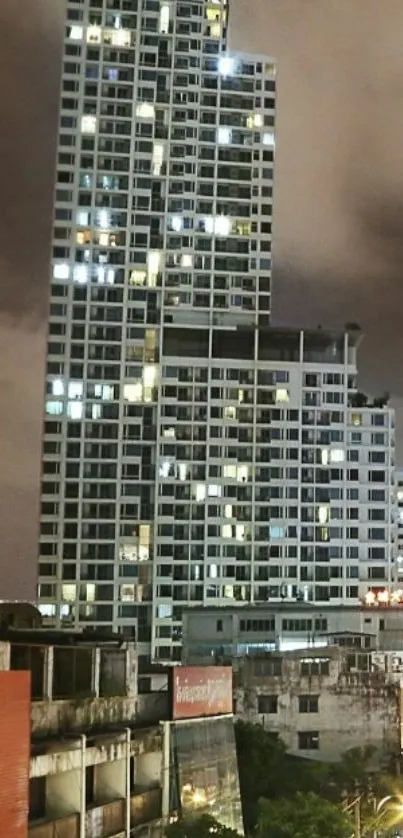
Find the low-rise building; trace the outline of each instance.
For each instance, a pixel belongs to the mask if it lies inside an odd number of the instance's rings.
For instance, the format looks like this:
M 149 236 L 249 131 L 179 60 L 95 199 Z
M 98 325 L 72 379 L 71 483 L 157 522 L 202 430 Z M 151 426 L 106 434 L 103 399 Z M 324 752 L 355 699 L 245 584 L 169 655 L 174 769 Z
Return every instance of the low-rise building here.
M 25 831 L 20 834 L 32 838 L 121 838 L 138 834 L 160 835 L 162 822 L 163 734 L 161 726 L 139 727 L 137 720 L 137 666 L 135 645 L 116 636 L 74 634 L 36 629 L 12 629 L 3 627 L 0 637 L 0 675 L 30 676 L 30 694 L 25 711 L 29 718 L 31 730 L 30 757 L 20 769 L 20 785 L 28 788 Z M 17 741 L 28 736 L 23 725 L 14 733 Z M 0 774 L 7 776 L 9 760 L 5 753 Z M 7 834 L 2 827 L 0 834 Z
M 11 626 L 8 618 L 0 626 L 0 837 L 21 838 L 160 838 L 168 821 L 193 812 L 209 812 L 220 822 L 243 833 L 232 711 L 232 667 L 171 667 L 163 702 L 152 701 L 148 709 L 137 693 L 137 657 L 135 644 L 118 635 L 49 631 L 37 627 L 21 628 L 19 619 Z
M 259 605 L 218 607 L 210 606 L 202 608 L 196 607 L 185 609 L 183 617 L 183 662 L 194 665 L 206 665 L 216 661 L 228 661 L 245 655 L 277 650 L 282 651 L 346 644 L 369 649 L 388 650 L 403 650 L 403 604 L 397 600 L 396 604 L 353 605 L 323 606 L 301 603 L 270 603 Z
M 336 761 L 346 751 L 354 747 L 373 746 L 385 756 L 399 758 L 401 750 L 401 664 L 394 673 L 393 663 L 388 656 L 352 648 L 328 647 L 322 650 L 308 649 L 285 653 L 272 653 L 247 657 L 237 662 L 234 691 L 236 714 L 242 720 L 262 724 L 265 728 L 278 734 L 291 754 L 323 761 Z

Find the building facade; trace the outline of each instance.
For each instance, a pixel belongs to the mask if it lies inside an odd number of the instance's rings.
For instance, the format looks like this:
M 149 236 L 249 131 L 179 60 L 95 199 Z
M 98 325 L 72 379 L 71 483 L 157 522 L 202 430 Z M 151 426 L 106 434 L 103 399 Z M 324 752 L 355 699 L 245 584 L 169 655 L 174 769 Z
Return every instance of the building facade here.
M 204 665 L 217 661 L 228 661 L 250 655 L 276 650 L 283 652 L 309 648 L 319 648 L 334 644 L 349 645 L 370 650 L 402 652 L 403 648 L 403 617 L 401 604 L 385 606 L 367 607 L 363 604 L 355 605 L 325 605 L 287 602 L 282 604 L 270 604 L 218 607 L 213 606 L 186 608 L 183 612 L 183 663 L 195 665 Z
M 312 602 L 326 610 L 327 605 L 358 604 L 370 587 L 391 589 L 394 581 L 395 531 L 393 476 L 394 472 L 394 413 L 386 405 L 357 407 L 362 402 L 356 390 L 356 333 L 334 334 L 269 328 L 265 329 L 213 330 L 209 336 L 202 330 L 171 329 L 164 340 L 159 427 L 157 491 L 158 515 L 155 537 L 154 588 L 154 647 L 156 656 L 165 659 L 181 656 L 183 605 L 247 606 L 247 604 Z
M 267 323 L 270 307 L 271 241 L 274 139 L 275 68 L 271 58 L 231 54 L 227 49 L 227 0 L 68 0 L 65 30 L 53 230 L 53 254 L 47 355 L 39 571 L 39 601 L 42 614 L 54 626 L 117 628 L 130 633 L 134 624 L 146 658 L 149 654 L 154 619 L 166 596 L 157 590 L 160 513 L 157 498 L 160 472 L 167 468 L 160 456 L 163 398 L 167 398 L 162 348 L 171 328 L 202 329 L 210 337 L 214 326 Z M 164 657 L 167 626 L 153 630 L 155 656 Z M 202 411 L 202 402 L 196 377 L 195 397 Z
M 401 747 L 401 674 L 398 679 L 372 664 L 372 654 L 360 650 L 328 647 L 320 652 L 311 649 L 276 655 L 265 655 L 246 658 L 241 662 L 237 671 L 234 693 L 237 717 L 245 721 L 262 724 L 265 728 L 279 734 L 290 754 L 323 761 L 335 761 L 350 749 L 370 746 L 376 748 L 378 760 L 400 759 Z

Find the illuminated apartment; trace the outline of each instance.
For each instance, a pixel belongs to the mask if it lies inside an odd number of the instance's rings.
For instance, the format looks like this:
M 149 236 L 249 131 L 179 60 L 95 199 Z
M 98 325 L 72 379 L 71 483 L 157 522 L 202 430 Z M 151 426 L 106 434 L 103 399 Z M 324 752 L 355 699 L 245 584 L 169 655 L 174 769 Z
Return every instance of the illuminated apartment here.
M 356 389 L 356 333 L 336 334 L 275 329 L 195 330 L 176 328 L 164 335 L 158 440 L 157 515 L 154 549 L 154 647 L 157 658 L 181 657 L 183 606 L 247 607 L 253 604 L 312 603 L 324 610 L 331 605 L 357 605 L 370 591 L 392 590 L 394 581 L 395 532 L 394 509 L 394 412 L 381 400 L 372 405 Z
M 54 213 L 52 274 L 47 355 L 39 572 L 41 613 L 56 627 L 124 628 L 128 634 L 134 628 L 147 656 L 153 635 L 157 646 L 169 644 L 176 638 L 154 620 L 166 596 L 159 593 L 159 503 L 156 499 L 167 457 L 161 455 L 162 403 L 162 345 L 171 328 L 202 329 L 209 341 L 217 325 L 222 329 L 267 324 L 270 310 L 271 241 L 274 143 L 275 68 L 272 59 L 229 53 L 226 46 L 228 8 L 226 0 L 67 0 Z

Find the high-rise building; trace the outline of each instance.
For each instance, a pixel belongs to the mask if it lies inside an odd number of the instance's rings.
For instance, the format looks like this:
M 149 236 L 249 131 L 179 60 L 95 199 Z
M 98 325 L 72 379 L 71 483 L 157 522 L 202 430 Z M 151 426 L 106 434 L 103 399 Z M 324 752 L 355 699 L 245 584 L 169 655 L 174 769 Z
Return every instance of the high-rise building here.
M 274 139 L 275 70 L 272 59 L 229 53 L 226 42 L 228 9 L 226 0 L 68 0 L 64 45 L 54 218 L 51 293 L 46 379 L 39 572 L 41 612 L 56 625 L 136 629 L 148 650 L 152 626 L 158 650 L 176 639 L 178 620 L 172 630 L 159 617 L 165 598 L 165 563 L 160 530 L 167 523 L 159 494 L 170 454 L 180 440 L 166 439 L 162 411 L 181 394 L 162 363 L 162 351 L 172 329 L 201 330 L 213 351 L 213 328 L 266 325 L 270 309 L 271 240 Z M 192 396 L 207 417 L 206 382 L 195 378 Z M 189 526 L 189 569 L 199 533 L 193 546 Z M 195 442 L 199 431 L 197 423 L 193 427 Z
M 394 413 L 382 400 L 371 406 L 356 389 L 356 332 L 337 334 L 276 329 L 190 330 L 179 327 L 165 332 L 162 348 L 157 450 L 156 513 L 154 537 L 153 646 L 156 658 L 180 657 L 182 605 L 218 605 L 307 602 L 323 605 L 359 604 L 370 590 L 393 589 L 396 533 L 394 501 Z M 121 546 L 122 567 L 134 568 L 141 558 L 141 544 L 128 537 Z M 130 618 L 132 606 L 121 605 L 122 619 Z M 134 578 L 131 583 L 132 597 L 136 588 Z

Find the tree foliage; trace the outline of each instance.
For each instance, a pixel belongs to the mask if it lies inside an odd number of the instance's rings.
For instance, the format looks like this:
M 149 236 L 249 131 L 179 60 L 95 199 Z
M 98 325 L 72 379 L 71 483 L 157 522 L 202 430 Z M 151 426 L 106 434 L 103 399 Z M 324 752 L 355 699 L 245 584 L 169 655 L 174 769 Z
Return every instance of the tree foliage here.
M 350 818 L 335 804 L 311 792 L 304 794 L 299 792 L 292 797 L 275 800 L 261 800 L 259 804 L 259 810 L 257 822 L 257 838 L 350 838 L 352 831 L 352 824 Z
M 181 819 L 165 828 L 165 834 L 166 838 L 241 838 L 236 831 L 220 823 L 213 817 L 208 814 Z

